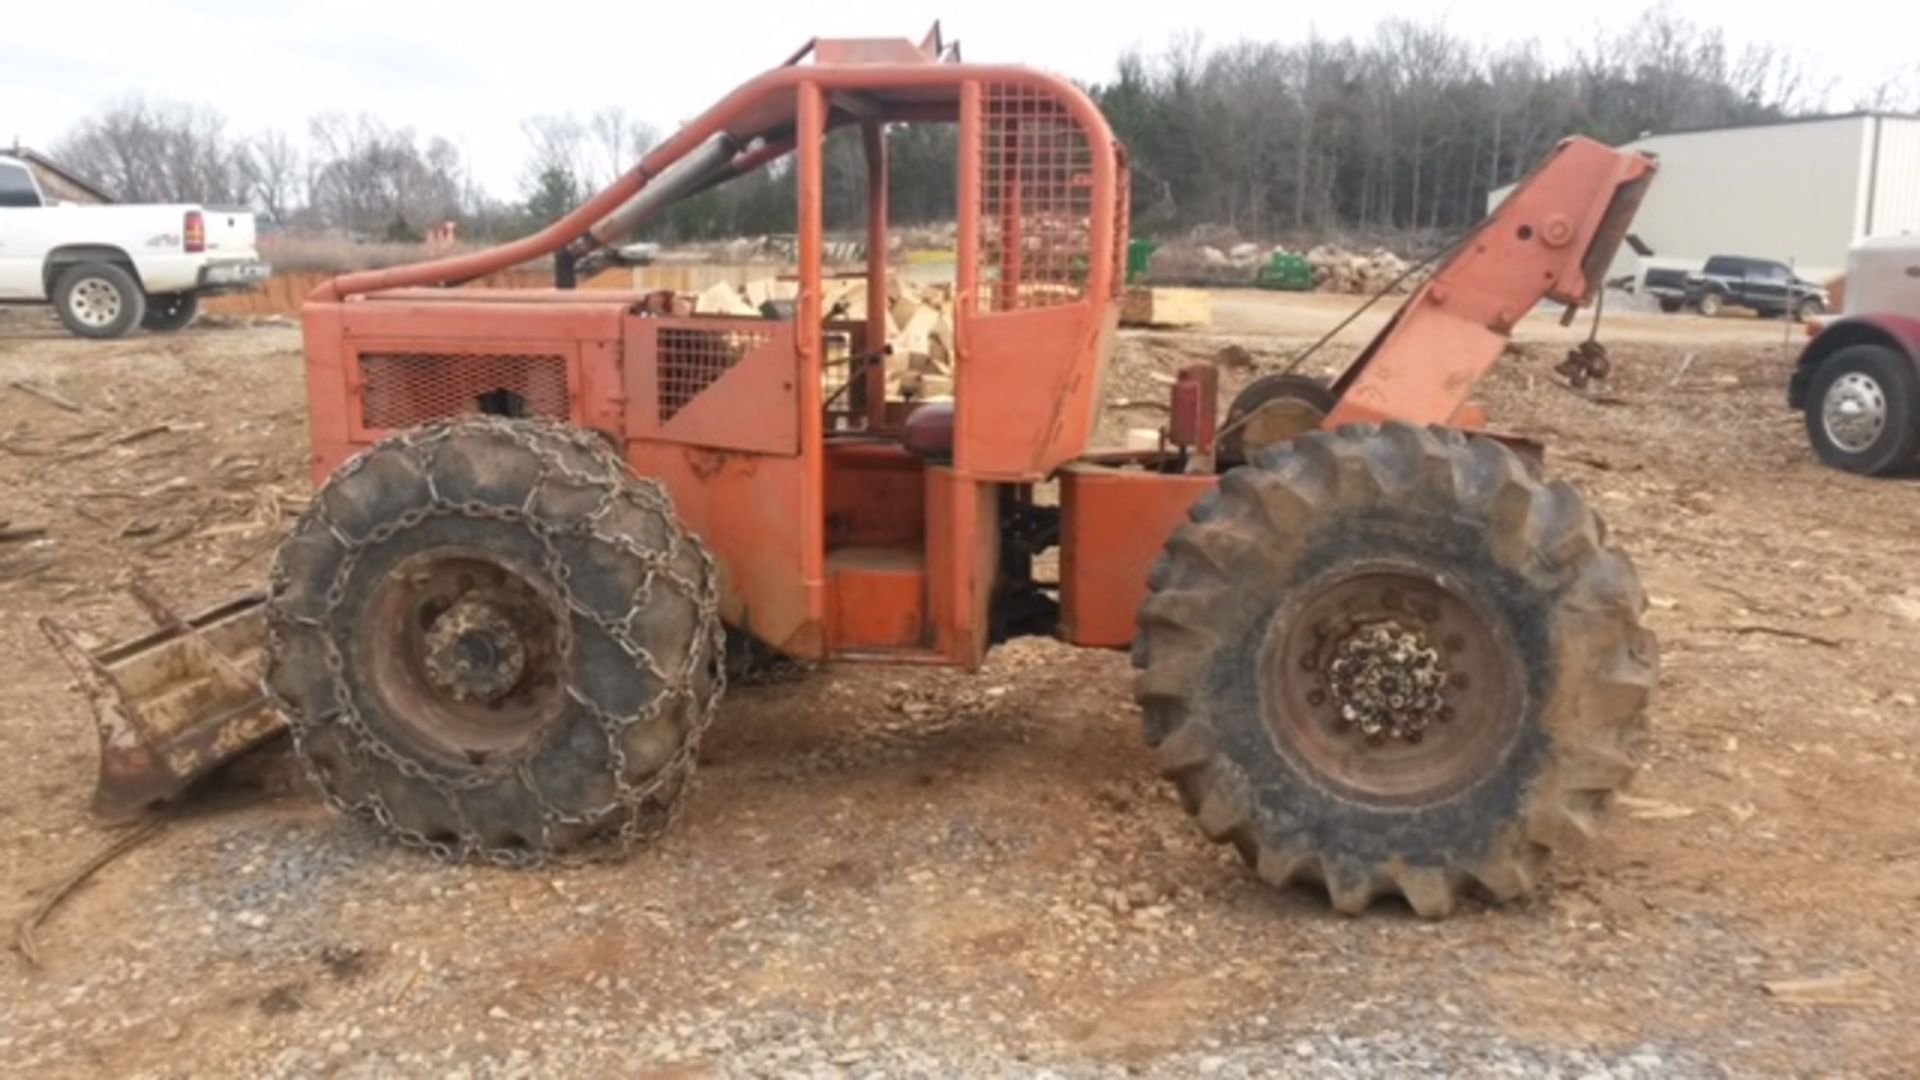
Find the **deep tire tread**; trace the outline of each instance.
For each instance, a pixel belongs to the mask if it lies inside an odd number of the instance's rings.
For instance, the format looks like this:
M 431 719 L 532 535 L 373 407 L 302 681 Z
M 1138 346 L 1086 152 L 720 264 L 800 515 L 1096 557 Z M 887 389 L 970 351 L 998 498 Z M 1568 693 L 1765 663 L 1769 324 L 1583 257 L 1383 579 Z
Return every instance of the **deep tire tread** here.
M 268 606 L 270 641 L 267 681 L 316 783 L 338 810 L 373 821 L 400 839 L 456 860 L 481 856 L 513 865 L 533 865 L 553 856 L 618 854 L 657 815 L 671 816 L 697 741 L 724 691 L 724 634 L 717 617 L 717 578 L 713 563 L 678 523 L 664 489 L 634 475 L 593 435 L 549 422 L 477 417 L 431 425 L 367 448 L 334 472 L 277 556 Z M 570 647 L 560 676 L 565 693 L 558 723 L 512 765 L 463 767 L 411 750 L 372 698 L 358 697 L 342 660 L 343 597 L 371 586 L 354 576 L 357 563 L 420 527 L 455 528 L 488 544 L 528 545 L 545 554 L 530 560 L 550 576 L 570 581 L 562 608 Z M 420 544 L 446 543 L 445 533 L 421 536 Z
M 1400 896 L 1423 918 L 1445 917 L 1470 893 L 1510 901 L 1538 887 L 1550 852 L 1577 848 L 1593 835 L 1612 796 L 1636 772 L 1658 660 L 1652 637 L 1639 625 L 1646 599 L 1626 558 L 1607 546 L 1604 525 L 1570 485 L 1543 482 L 1504 444 L 1446 429 L 1392 424 L 1315 432 L 1257 454 L 1254 463 L 1223 476 L 1215 505 L 1179 531 L 1151 575 L 1134 654 L 1144 726 L 1162 769 L 1210 839 L 1233 844 L 1260 876 L 1274 886 L 1320 882 L 1336 910 L 1357 914 L 1383 896 Z M 1435 508 L 1482 521 L 1494 560 L 1507 571 L 1556 597 L 1557 656 L 1566 674 L 1543 720 L 1551 746 L 1515 820 L 1498 823 L 1479 857 L 1420 865 L 1400 857 L 1364 864 L 1338 851 L 1314 851 L 1303 835 L 1268 835 L 1246 772 L 1234 759 L 1204 706 L 1210 657 L 1221 635 L 1208 620 L 1252 552 L 1285 561 L 1317 523 L 1352 506 Z

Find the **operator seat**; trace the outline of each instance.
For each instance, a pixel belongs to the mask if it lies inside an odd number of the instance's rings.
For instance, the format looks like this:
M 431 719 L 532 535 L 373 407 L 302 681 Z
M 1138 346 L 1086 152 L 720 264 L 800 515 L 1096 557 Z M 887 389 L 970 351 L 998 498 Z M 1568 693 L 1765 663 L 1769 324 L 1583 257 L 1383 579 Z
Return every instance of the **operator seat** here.
M 910 453 L 925 460 L 948 461 L 953 456 L 955 404 L 951 401 L 940 401 L 924 405 L 910 412 L 902 427 L 901 444 Z

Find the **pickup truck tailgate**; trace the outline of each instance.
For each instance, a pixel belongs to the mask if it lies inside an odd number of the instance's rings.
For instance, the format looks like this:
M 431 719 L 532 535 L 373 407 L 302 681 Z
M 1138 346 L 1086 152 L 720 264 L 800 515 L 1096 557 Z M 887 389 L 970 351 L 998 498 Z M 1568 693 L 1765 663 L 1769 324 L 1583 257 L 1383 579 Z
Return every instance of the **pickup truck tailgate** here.
M 203 211 L 206 239 L 206 253 L 213 258 L 255 258 L 256 229 L 254 216 L 251 212 L 207 209 Z

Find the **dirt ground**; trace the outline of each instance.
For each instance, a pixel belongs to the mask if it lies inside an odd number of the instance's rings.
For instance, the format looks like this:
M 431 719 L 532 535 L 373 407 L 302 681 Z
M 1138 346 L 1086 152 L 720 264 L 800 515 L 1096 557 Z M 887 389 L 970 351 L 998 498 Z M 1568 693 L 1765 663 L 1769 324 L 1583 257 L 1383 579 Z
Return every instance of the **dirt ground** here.
M 1427 924 L 1395 905 L 1349 920 L 1308 890 L 1277 894 L 1200 836 L 1153 772 L 1139 736 L 1126 658 L 1027 639 L 998 651 L 982 674 L 835 669 L 735 689 L 708 741 L 686 815 L 665 841 L 616 866 L 531 873 L 440 866 L 331 816 L 278 751 L 172 816 L 161 832 L 82 887 L 40 929 L 40 968 L 11 951 L 0 962 L 0 1061 L 17 1074 L 546 1075 L 1376 1074 L 1909 1075 L 1920 1069 L 1920 748 L 1920 573 L 1912 556 L 1920 488 L 1820 469 L 1783 402 L 1787 349 L 1780 323 L 1624 313 L 1607 321 L 1616 375 L 1598 392 L 1572 392 L 1550 370 L 1574 330 L 1530 318 L 1484 395 L 1500 426 L 1547 441 L 1550 470 L 1586 491 L 1642 571 L 1664 655 L 1650 762 L 1596 848 L 1563 862 L 1535 900 Z M 0 543 L 0 760 L 0 915 L 9 927 L 114 837 L 85 816 L 96 758 L 89 713 L 34 624 L 45 613 L 111 638 L 142 624 L 117 582 L 138 569 L 188 607 L 262 582 L 274 540 L 307 490 L 299 336 L 293 325 L 226 322 L 106 344 L 70 340 L 39 312 L 0 312 L 0 522 L 46 527 L 44 539 Z M 1163 373 L 1237 343 L 1251 360 L 1231 380 L 1277 365 L 1340 318 L 1348 299 L 1220 292 L 1208 331 L 1127 334 L 1105 431 L 1158 424 Z M 1377 312 L 1308 367 L 1349 356 Z

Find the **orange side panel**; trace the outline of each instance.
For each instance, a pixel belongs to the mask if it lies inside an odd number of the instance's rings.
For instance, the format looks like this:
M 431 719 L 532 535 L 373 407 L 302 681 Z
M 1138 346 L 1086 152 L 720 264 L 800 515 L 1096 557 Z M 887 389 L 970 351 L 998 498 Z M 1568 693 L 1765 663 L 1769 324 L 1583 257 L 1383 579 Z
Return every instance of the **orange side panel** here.
M 958 343 L 960 384 L 957 390 L 956 465 L 965 473 L 992 479 L 1038 481 L 1082 452 L 1082 444 L 1071 436 L 1089 430 L 1100 364 L 1090 359 L 1101 355 L 1103 305 L 1082 301 L 1066 305 L 962 317 Z
M 731 625 L 745 630 L 766 643 L 796 657 L 817 659 L 825 657 L 824 595 L 812 596 L 802 574 L 803 459 L 633 441 L 628 447 L 628 461 L 638 475 L 659 480 L 670 492 L 679 516 L 710 550 L 722 569 L 722 617 Z
M 921 646 L 925 638 L 927 573 L 918 549 L 869 547 L 844 549 L 829 554 L 827 564 L 832 602 L 832 647 L 837 651 L 905 649 Z
M 1062 520 L 1060 555 L 1062 637 L 1071 644 L 1087 647 L 1125 648 L 1134 638 L 1137 611 L 1145 596 L 1148 573 L 1172 533 L 1187 520 L 1191 506 L 1217 485 L 1217 476 L 1165 474 L 1076 463 L 1060 473 Z
M 322 485 L 330 474 L 354 452 L 350 431 L 352 420 L 345 356 L 341 341 L 340 305 L 308 303 L 302 312 L 310 449 L 310 475 L 315 489 Z
M 926 523 L 924 462 L 906 452 L 897 442 L 863 441 L 829 444 L 826 453 L 826 541 L 829 549 L 856 546 L 922 546 Z
M 998 569 L 998 485 L 957 477 L 950 468 L 927 468 L 927 564 L 929 608 L 937 651 L 966 670 L 977 670 L 987 650 L 989 604 Z
M 798 400 L 794 328 L 792 322 L 750 318 L 631 318 L 625 326 L 626 354 L 625 418 L 629 437 L 662 439 L 694 445 L 790 455 L 799 453 Z
M 473 410 L 475 394 L 504 388 L 526 394 L 539 413 L 617 434 L 620 425 L 619 330 L 623 307 L 619 302 L 580 300 L 576 294 L 538 294 L 503 303 L 501 290 L 445 290 L 437 297 L 380 298 L 341 303 L 309 302 L 303 310 L 315 482 L 320 482 L 353 451 L 400 428 Z M 362 357 L 377 357 L 377 386 Z

